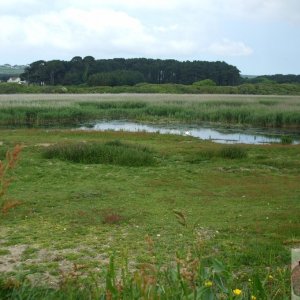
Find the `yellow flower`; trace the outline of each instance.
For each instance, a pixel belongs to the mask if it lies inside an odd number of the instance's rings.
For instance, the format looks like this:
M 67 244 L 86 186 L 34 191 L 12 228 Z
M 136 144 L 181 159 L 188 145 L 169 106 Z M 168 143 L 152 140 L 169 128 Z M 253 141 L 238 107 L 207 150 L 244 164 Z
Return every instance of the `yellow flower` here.
M 268 277 L 269 280 L 272 280 L 273 278 L 272 274 L 271 276 L 270 274 Z
M 251 300 L 257 300 L 256 296 L 252 295 L 251 298 Z
M 234 295 L 239 296 L 242 294 L 242 290 L 238 289 L 234 289 L 236 290 L 233 290 Z
M 207 281 L 206 280 L 204 284 L 205 286 L 206 287 L 211 287 L 213 284 L 213 282 L 208 280 Z

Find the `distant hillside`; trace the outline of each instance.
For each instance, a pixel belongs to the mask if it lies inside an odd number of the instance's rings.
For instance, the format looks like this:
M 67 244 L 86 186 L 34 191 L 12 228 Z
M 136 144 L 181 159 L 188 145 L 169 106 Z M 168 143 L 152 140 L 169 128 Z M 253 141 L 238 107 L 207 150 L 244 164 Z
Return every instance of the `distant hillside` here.
M 26 66 L 24 65 L 13 65 L 13 66 L 9 64 L 4 64 L 6 65 L 0 65 L 0 74 L 14 74 L 19 75 L 24 72 Z
M 9 64 L 4 64 L 6 65 L 0 65 L 0 80 L 6 80 L 9 78 L 13 76 L 18 76 L 24 72 L 26 66 L 22 65 L 13 65 L 13 66 Z
M 247 78 L 250 79 L 258 77 L 258 75 L 247 75 L 241 74 L 242 79 L 243 78 Z

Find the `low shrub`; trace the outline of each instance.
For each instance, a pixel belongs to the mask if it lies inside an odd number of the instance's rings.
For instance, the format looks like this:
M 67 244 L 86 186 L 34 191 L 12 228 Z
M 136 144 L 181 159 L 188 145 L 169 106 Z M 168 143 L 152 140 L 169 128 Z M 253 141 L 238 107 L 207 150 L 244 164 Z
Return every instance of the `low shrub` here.
M 119 141 L 113 141 L 104 144 L 96 143 L 79 143 L 69 144 L 65 143 L 61 144 L 57 144 L 49 147 L 44 150 L 43 157 L 49 159 L 56 158 L 77 163 L 92 164 L 110 164 L 139 167 L 140 166 L 144 166 L 153 165 L 155 161 L 151 152 L 146 147 L 142 147 L 138 145 L 131 145 L 123 143 Z

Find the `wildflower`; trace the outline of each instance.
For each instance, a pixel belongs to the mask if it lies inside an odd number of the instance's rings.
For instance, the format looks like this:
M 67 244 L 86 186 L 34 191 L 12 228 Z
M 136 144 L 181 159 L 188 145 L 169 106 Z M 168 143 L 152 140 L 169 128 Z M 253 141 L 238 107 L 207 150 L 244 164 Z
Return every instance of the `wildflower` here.
M 257 300 L 256 296 L 252 295 L 251 298 L 251 300 Z
M 249 277 L 248 282 L 252 282 L 251 277 L 250 279 Z
M 207 287 L 211 287 L 213 284 L 213 282 L 209 280 L 206 280 L 204 284 L 206 288 Z
M 273 280 L 273 276 L 271 275 L 269 275 L 268 278 L 269 280 Z
M 234 289 L 236 290 L 233 290 L 234 295 L 236 296 L 240 296 L 242 294 L 242 290 L 238 289 Z

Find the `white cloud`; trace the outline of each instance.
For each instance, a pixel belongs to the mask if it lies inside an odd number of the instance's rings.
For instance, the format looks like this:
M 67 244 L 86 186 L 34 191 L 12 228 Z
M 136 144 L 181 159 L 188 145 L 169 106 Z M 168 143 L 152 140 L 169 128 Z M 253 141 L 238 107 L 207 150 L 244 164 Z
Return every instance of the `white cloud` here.
M 255 57 L 260 57 L 268 53 L 269 61 L 274 55 L 274 66 L 280 57 L 288 56 L 286 45 L 291 44 L 295 50 L 299 48 L 297 37 L 300 20 L 300 0 L 141 0 L 6 0 L 0 0 L 0 63 L 29 63 L 38 59 L 69 59 L 76 55 L 92 55 L 97 58 L 126 57 L 148 57 L 184 59 L 228 59 L 232 61 L 249 63 L 249 55 L 254 62 Z M 266 51 L 267 45 L 272 45 L 272 54 Z M 296 69 L 295 62 L 291 66 Z M 292 61 L 297 61 L 296 55 Z M 261 31 L 256 30 L 261 27 Z
M 177 24 L 172 24 L 174 25 L 162 26 L 154 26 L 154 30 L 156 30 L 158 32 L 164 33 L 168 33 L 176 31 L 180 28 L 179 27 Z
M 236 18 L 243 19 L 247 19 L 254 20 L 262 22 L 275 21 L 283 21 L 287 22 L 300 23 L 300 0 L 250 0 L 246 1 L 236 0 L 212 0 L 215 4 L 215 12 L 226 15 L 230 15 Z
M 208 51 L 215 55 L 226 56 L 247 56 L 252 54 L 253 50 L 248 46 L 243 43 L 244 42 L 231 41 L 227 39 L 223 39 L 222 41 L 212 43 L 208 48 Z
M 142 42 L 148 38 L 142 25 L 137 19 L 133 18 L 122 12 L 117 12 L 110 10 L 100 10 L 84 11 L 76 9 L 67 9 L 59 12 L 51 12 L 44 14 L 40 14 L 27 17 L 17 17 L 7 16 L 0 19 L 0 26 L 6 30 L 1 30 L 0 39 L 2 42 L 11 43 L 17 38 L 22 40 L 27 46 L 50 46 L 57 47 L 62 49 L 86 47 L 90 44 L 99 44 L 126 36 L 128 40 L 134 38 Z M 8 38 L 13 36 L 13 40 Z
M 61 52 L 73 54 L 82 53 L 96 55 L 97 57 L 126 56 L 143 56 L 147 55 L 158 56 L 170 56 L 190 54 L 195 47 L 195 43 L 182 37 L 183 32 L 179 32 L 177 24 L 162 26 L 146 26 L 138 19 L 133 17 L 122 11 L 116 11 L 109 9 L 101 9 L 83 10 L 75 8 L 70 8 L 59 11 L 52 11 L 45 13 L 37 14 L 30 16 L 5 16 L 0 18 L 0 28 L 6 28 L 0 32 L 0 41 L 7 49 L 15 47 L 21 44 L 27 49 L 45 49 L 48 53 L 52 48 L 53 53 Z
M 14 9 L 19 5 L 21 6 L 34 5 L 38 4 L 39 1 L 37 0 L 0 0 L 1 9 L 2 13 L 3 13 L 5 9 Z
M 91 7 L 96 8 L 101 8 L 106 7 L 113 8 L 117 10 L 125 10 L 129 9 L 140 10 L 140 9 L 145 10 L 151 9 L 160 10 L 173 9 L 181 5 L 185 5 L 186 2 L 179 0 L 150 0 L 152 1 L 146 0 L 84 0 L 86 1 L 78 0 L 63 0 L 65 1 L 58 0 L 54 0 L 54 4 L 55 2 L 57 6 L 62 5 L 65 7 L 87 8 Z M 186 1 L 192 1 L 188 0 Z

